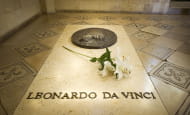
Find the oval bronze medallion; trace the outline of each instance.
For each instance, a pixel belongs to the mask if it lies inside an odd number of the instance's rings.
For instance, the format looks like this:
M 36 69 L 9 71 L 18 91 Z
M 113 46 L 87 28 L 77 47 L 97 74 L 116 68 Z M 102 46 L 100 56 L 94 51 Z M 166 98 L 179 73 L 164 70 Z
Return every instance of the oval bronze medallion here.
M 94 49 L 100 49 L 108 47 L 112 45 L 117 42 L 117 37 L 115 33 L 107 29 L 99 28 L 86 28 L 88 29 L 83 29 L 76 32 L 72 35 L 71 39 L 73 44 L 74 44 L 78 46 L 83 48 Z

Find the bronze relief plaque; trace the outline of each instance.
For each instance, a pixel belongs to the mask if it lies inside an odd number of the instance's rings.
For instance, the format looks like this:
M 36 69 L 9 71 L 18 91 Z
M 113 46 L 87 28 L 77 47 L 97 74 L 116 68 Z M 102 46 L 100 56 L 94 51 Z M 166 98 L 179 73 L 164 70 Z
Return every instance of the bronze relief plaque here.
M 114 44 L 115 42 L 116 44 L 117 39 L 117 35 L 113 32 L 107 29 L 101 28 L 88 28 L 86 29 L 82 29 L 78 31 L 77 31 L 72 35 L 71 39 L 72 43 L 80 47 L 90 49 L 100 49 L 108 47 Z

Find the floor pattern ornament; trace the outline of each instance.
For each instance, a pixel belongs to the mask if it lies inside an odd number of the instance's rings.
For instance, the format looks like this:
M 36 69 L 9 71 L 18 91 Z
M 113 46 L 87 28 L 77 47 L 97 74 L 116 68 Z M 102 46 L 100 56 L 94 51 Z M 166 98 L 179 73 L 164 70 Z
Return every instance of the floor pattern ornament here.
M 140 31 L 135 33 L 134 32 L 133 37 L 137 39 L 142 40 L 148 41 L 157 37 L 159 37 L 157 35 L 145 32 Z
M 34 34 L 38 39 L 42 39 L 52 37 L 56 35 L 57 35 L 57 33 L 53 31 L 49 30 L 45 31 L 41 31 L 37 32 Z
M 187 89 L 189 87 L 190 83 L 190 73 L 189 71 L 175 65 L 167 62 L 164 62 L 162 63 L 154 69 L 151 73 L 152 76 L 156 77 L 165 81 L 169 83 L 170 84 L 178 86 L 182 88 Z
M 162 29 L 169 30 L 173 28 L 173 26 L 171 25 L 160 23 L 159 23 L 154 26 Z
M 26 45 L 25 45 L 19 48 L 15 48 L 16 51 L 20 54 L 25 57 L 31 56 L 41 52 L 50 49 L 48 47 L 43 45 L 39 43 L 31 43 Z
M 99 28 L 89 28 L 85 29 L 82 29 L 74 33 L 71 38 L 72 43 L 78 46 L 83 48 L 94 49 L 100 49 L 108 47 L 114 44 L 115 42 L 116 44 L 117 39 L 117 35 L 113 32 L 107 29 Z
M 24 63 L 23 62 L 20 62 L 16 63 L 2 67 L 0 67 L 0 87 L 1 87 L 8 84 L 9 83 L 19 79 L 20 78 L 27 76 L 29 74 L 31 74 L 35 75 L 35 72 L 29 67 Z

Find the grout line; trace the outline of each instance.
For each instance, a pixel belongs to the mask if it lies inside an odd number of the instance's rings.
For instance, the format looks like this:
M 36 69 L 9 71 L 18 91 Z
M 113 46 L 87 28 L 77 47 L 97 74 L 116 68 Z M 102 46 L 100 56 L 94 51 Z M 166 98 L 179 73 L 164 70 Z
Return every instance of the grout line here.
M 163 100 L 160 95 L 160 94 L 155 85 L 152 79 L 151 80 L 151 76 L 148 75 L 151 82 L 159 97 L 161 101 L 161 102 L 166 110 L 168 114 L 169 115 L 170 114 Z
M 8 115 L 8 113 L 2 103 L 1 98 L 0 101 L 0 106 L 3 110 L 5 114 L 6 115 Z

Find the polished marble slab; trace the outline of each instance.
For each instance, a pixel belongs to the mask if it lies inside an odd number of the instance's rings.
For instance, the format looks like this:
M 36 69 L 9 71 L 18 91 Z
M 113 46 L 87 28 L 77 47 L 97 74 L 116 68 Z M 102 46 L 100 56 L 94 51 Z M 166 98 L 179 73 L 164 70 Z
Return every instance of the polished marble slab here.
M 20 103 L 15 111 L 14 115 L 37 115 L 35 114 L 44 115 L 62 115 L 66 114 L 77 115 L 124 115 L 128 114 L 137 115 L 143 114 L 146 115 L 166 115 L 168 114 L 161 101 L 150 79 L 146 73 L 144 68 L 136 52 L 123 27 L 121 26 L 97 25 L 67 25 L 62 35 L 58 40 L 55 45 L 51 53 L 40 70 L 38 74 L 34 80 Z M 64 46 L 80 53 L 95 57 L 99 57 L 106 50 L 102 49 L 87 49 L 81 48 L 76 46 L 71 43 L 71 38 L 72 34 L 80 29 L 88 28 L 90 27 L 96 27 L 108 29 L 115 32 L 117 35 L 118 39 L 117 43 L 108 48 L 112 51 L 113 58 L 116 54 L 116 48 L 119 47 L 122 55 L 126 56 L 130 56 L 129 64 L 133 66 L 132 72 L 128 78 L 124 78 L 120 80 L 116 80 L 114 76 L 102 77 L 98 74 L 98 68 L 97 64 L 89 62 L 89 59 L 70 52 L 61 47 Z M 85 92 L 87 93 L 94 92 L 97 94 L 97 98 L 92 99 L 88 98 L 84 99 L 46 99 L 42 98 L 38 99 L 31 99 L 27 98 L 31 92 L 35 94 L 35 93 L 40 92 L 44 93 L 53 92 L 66 92 L 69 94 L 73 92 Z M 150 99 L 145 98 L 141 98 L 135 99 L 131 96 L 127 98 L 121 95 L 121 92 L 151 92 L 155 97 Z M 106 92 L 115 93 L 119 98 L 114 97 L 111 99 L 103 98 L 102 92 Z

